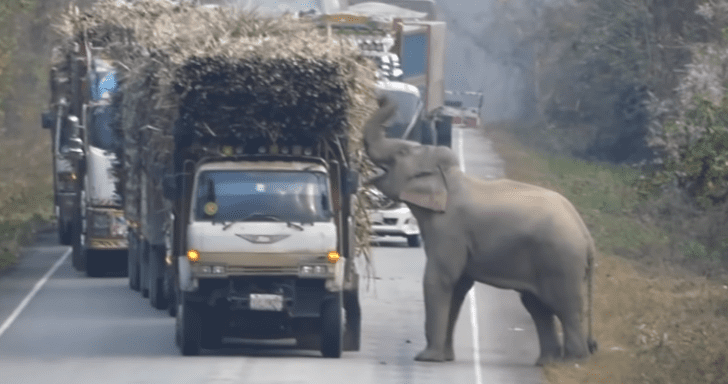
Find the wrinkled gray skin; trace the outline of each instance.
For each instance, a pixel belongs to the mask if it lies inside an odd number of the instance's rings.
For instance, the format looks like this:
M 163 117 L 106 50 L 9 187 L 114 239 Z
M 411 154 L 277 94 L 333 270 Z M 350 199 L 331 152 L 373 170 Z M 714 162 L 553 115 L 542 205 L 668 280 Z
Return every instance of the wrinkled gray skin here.
M 420 227 L 427 259 L 424 277 L 424 294 L 426 315 L 425 328 L 427 347 L 414 358 L 419 361 L 454 361 L 453 330 L 464 297 L 475 281 L 520 292 L 523 304 L 535 322 L 540 344 L 540 356 L 535 364 L 540 365 L 554 360 L 587 358 L 597 348 L 591 336 L 591 286 L 594 243 L 586 226 L 573 205 L 558 193 L 539 187 L 505 179 L 486 181 L 467 176 L 460 169 L 455 154 L 447 147 L 426 145 L 385 137 L 384 126 L 397 109 L 394 102 L 382 97 L 379 108 L 365 125 L 365 146 L 368 156 L 385 172 L 368 181 L 390 198 L 405 202 L 416 218 Z M 582 327 L 585 295 L 589 295 L 588 318 L 589 337 L 585 337 Z M 555 329 L 554 314 L 562 322 L 564 336 L 563 348 Z

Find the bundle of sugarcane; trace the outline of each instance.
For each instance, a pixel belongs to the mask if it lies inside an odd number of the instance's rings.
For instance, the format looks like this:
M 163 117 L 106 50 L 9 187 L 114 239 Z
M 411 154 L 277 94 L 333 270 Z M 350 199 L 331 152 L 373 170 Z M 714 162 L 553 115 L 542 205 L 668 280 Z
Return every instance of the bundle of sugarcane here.
M 363 152 L 361 127 L 376 107 L 374 92 L 375 73 L 373 64 L 364 58 L 352 42 L 330 36 L 310 22 L 287 16 L 267 18 L 231 9 L 155 0 L 120 1 L 106 0 L 97 3 L 85 14 L 72 7 L 62 15 L 57 29 L 64 37 L 68 52 L 74 44 L 103 47 L 104 55 L 115 62 L 119 73 L 120 91 L 115 102 L 122 107 L 118 127 L 126 140 L 120 163 L 126 192 L 138 195 L 138 167 L 162 163 L 170 168 L 174 149 L 173 127 L 201 137 L 238 138 L 255 135 L 274 141 L 278 138 L 294 137 L 314 140 L 335 137 L 347 137 L 348 161 L 365 176 L 372 172 Z M 369 259 L 369 221 L 366 212 L 366 196 L 358 194 L 359 208 L 356 212 L 358 249 Z

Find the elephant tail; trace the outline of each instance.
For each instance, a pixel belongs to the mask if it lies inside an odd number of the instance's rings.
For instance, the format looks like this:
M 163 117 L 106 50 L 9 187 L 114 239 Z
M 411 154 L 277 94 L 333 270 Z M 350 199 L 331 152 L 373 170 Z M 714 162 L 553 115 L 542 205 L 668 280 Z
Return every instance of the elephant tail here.
M 587 298 L 588 302 L 587 311 L 587 343 L 589 352 L 593 354 L 598 348 L 598 344 L 593 335 L 593 305 L 594 299 L 593 294 L 595 259 L 596 250 L 594 241 L 587 229 L 585 235 L 586 233 L 589 243 L 587 254 L 587 269 L 586 273 L 587 283 Z

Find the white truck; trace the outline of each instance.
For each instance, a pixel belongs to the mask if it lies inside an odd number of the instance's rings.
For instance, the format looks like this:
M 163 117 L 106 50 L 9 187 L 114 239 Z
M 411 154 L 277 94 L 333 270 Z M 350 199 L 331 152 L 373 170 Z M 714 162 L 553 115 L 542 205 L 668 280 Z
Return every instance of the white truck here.
M 124 269 L 127 246 L 127 227 L 122 208 L 121 196 L 117 192 L 117 179 L 111 171 L 115 159 L 114 148 L 120 141 L 111 125 L 116 113 L 111 103 L 111 97 L 117 87 L 114 68 L 100 54 L 102 49 L 87 45 L 75 45 L 75 51 L 57 58 L 51 73 L 51 111 L 43 115 L 44 127 L 54 127 L 54 149 L 56 208 L 59 224 L 59 233 L 62 243 L 70 243 L 73 247 L 73 265 L 75 269 L 86 272 L 88 276 L 101 276 L 112 267 Z

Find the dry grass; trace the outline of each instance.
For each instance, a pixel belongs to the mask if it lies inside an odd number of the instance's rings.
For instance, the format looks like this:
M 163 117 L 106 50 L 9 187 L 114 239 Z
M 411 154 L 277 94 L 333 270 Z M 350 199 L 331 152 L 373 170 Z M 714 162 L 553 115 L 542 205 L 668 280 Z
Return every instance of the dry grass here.
M 600 253 L 597 262 L 595 281 L 594 324 L 595 335 L 600 345 L 600 350 L 586 362 L 579 364 L 553 364 L 543 368 L 548 383 L 728 383 L 728 281 L 709 280 L 674 265 L 661 262 L 650 265 L 645 261 L 663 260 L 665 254 L 670 252 L 665 233 L 654 226 L 640 221 L 627 209 L 584 215 L 594 233 Z M 564 166 L 563 160 L 521 146 L 508 132 L 508 124 L 488 126 L 488 133 L 506 164 L 506 173 L 509 178 L 550 187 L 565 193 L 583 213 L 592 209 L 594 201 L 573 195 L 574 178 L 584 178 L 600 166 L 573 161 L 570 165 Z M 625 207 L 635 207 L 630 194 L 617 187 L 612 193 L 622 192 Z M 619 226 L 640 232 L 628 240 L 617 230 Z M 640 260 L 630 260 L 615 255 L 614 250 L 623 249 L 629 256 Z M 603 166 L 600 172 L 621 172 Z M 596 196 L 599 183 L 589 188 Z M 559 167 L 566 167 L 573 178 L 564 176 L 564 169 Z M 616 247 L 611 243 L 621 241 L 621 247 Z

